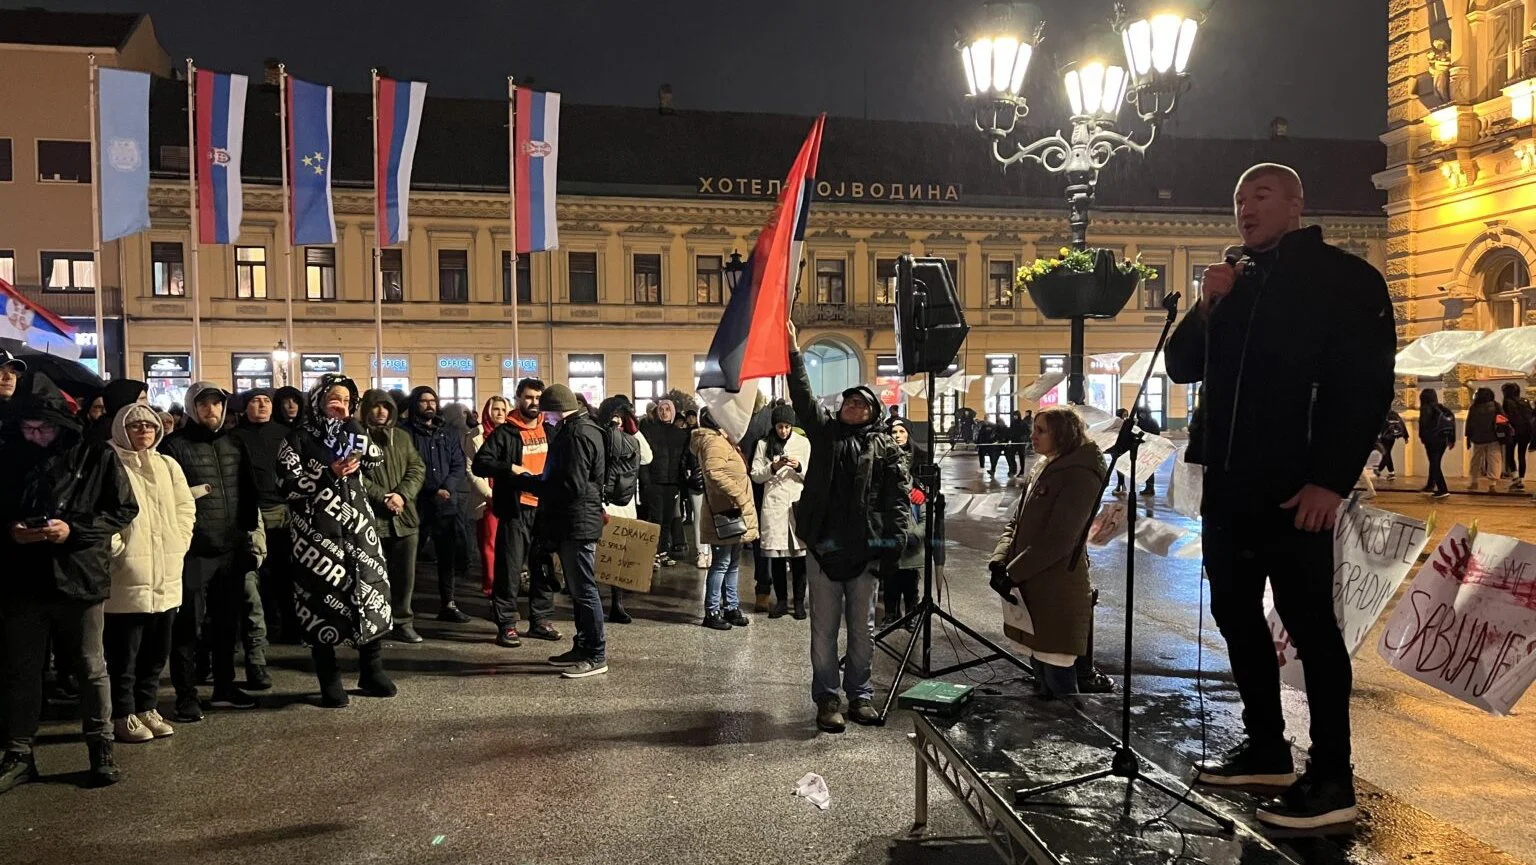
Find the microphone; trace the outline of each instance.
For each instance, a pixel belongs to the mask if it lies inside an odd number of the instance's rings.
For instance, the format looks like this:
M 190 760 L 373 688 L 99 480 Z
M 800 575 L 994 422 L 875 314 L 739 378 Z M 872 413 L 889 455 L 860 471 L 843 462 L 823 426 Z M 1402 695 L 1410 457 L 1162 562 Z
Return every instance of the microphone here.
M 1245 257 L 1244 248 L 1240 245 L 1233 245 L 1226 247 L 1223 254 L 1225 262 L 1230 265 L 1236 265 Z

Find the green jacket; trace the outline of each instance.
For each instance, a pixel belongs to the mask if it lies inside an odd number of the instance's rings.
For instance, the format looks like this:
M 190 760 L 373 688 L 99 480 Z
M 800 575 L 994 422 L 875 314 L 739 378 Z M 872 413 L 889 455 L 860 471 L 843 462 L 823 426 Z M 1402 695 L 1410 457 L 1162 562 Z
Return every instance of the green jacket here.
M 384 451 L 384 458 L 373 468 L 362 471 L 364 488 L 374 511 L 374 525 L 382 537 L 404 537 L 416 534 L 420 526 L 415 500 L 425 479 L 425 466 L 409 434 L 396 426 L 396 406 L 388 392 L 372 388 L 363 395 L 360 416 L 370 437 Z M 371 421 L 372 408 L 381 405 L 389 408 L 389 418 L 383 426 L 376 426 Z M 398 494 L 404 501 L 404 509 L 398 514 L 391 513 L 384 501 L 390 493 Z

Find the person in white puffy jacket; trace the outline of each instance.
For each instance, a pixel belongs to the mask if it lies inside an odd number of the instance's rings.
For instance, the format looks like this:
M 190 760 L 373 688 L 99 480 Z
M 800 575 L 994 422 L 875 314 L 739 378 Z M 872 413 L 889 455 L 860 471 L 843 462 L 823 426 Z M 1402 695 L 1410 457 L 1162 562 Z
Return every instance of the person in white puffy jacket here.
M 121 408 L 112 420 L 112 446 L 124 468 L 140 510 L 131 523 L 112 539 L 111 593 L 104 606 L 104 646 L 110 680 L 115 740 L 129 744 L 172 735 L 174 730 L 157 711 L 160 678 L 170 656 L 173 622 L 182 597 L 183 560 L 191 542 L 196 510 L 193 494 L 179 463 L 156 450 L 165 430 L 154 408 L 136 403 Z
M 795 418 L 793 408 L 781 405 L 772 411 L 773 430 L 757 444 L 751 466 L 751 481 L 763 485 L 764 491 L 759 510 L 760 547 L 771 572 L 771 581 L 776 598 L 768 618 L 780 618 L 790 611 L 790 574 L 793 580 L 794 619 L 805 619 L 806 569 L 807 546 L 797 535 L 795 524 L 795 506 L 801 497 L 806 472 L 810 459 L 810 444 L 805 435 L 794 428 Z

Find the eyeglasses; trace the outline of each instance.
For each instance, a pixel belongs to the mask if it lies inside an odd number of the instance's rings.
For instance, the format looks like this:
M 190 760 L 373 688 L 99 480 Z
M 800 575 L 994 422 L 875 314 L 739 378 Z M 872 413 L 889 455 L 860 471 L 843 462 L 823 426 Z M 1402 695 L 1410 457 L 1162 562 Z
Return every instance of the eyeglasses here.
M 149 431 L 158 430 L 161 426 L 159 422 L 143 421 L 126 423 L 126 429 L 130 431 Z

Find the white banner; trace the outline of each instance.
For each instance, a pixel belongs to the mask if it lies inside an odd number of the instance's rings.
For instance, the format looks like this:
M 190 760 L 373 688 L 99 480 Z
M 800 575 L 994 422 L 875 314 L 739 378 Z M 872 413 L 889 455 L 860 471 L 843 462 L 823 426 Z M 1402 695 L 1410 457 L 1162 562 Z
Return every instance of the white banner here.
M 1471 534 L 1465 526 L 1454 526 L 1419 573 L 1389 620 L 1378 647 L 1388 664 L 1410 676 L 1495 715 L 1507 715 L 1536 678 L 1536 558 L 1536 546 L 1513 538 L 1486 533 Z
M 1353 509 L 1347 501 L 1341 504 L 1333 534 L 1334 560 L 1333 587 L 1334 611 L 1348 651 L 1353 658 L 1427 544 L 1428 530 L 1426 522 L 1356 503 Z M 1265 603 L 1268 621 L 1280 664 L 1282 681 L 1298 689 L 1304 689 L 1303 664 L 1267 594 Z
M 1200 520 L 1203 495 L 1203 466 L 1185 462 L 1187 448 L 1180 448 L 1176 454 L 1169 490 L 1170 504 L 1175 512 L 1190 519 Z
M 1139 449 L 1136 469 L 1138 481 L 1143 481 L 1152 477 L 1165 461 L 1176 452 L 1177 447 L 1171 440 L 1155 434 L 1145 434 Z M 1116 423 L 1096 432 L 1091 433 L 1090 437 L 1103 451 L 1107 451 L 1115 445 L 1118 439 L 1120 425 Z M 1117 462 L 1117 469 L 1122 471 L 1126 469 L 1125 460 Z

